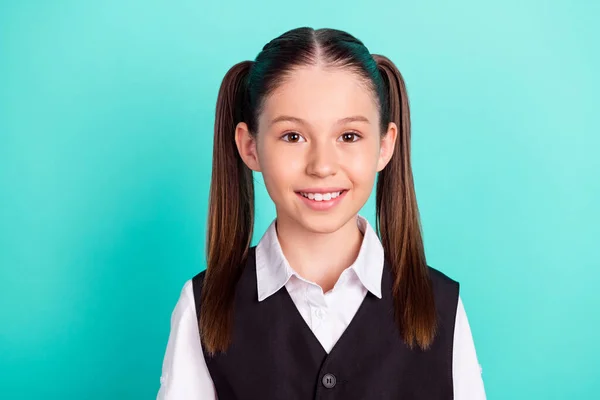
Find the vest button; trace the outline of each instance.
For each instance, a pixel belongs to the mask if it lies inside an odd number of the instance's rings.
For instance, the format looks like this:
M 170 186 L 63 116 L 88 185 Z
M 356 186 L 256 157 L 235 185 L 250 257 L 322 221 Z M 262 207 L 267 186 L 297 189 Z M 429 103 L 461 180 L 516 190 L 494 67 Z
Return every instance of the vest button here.
M 336 384 L 336 378 L 333 374 L 329 373 L 328 373 L 323 376 L 322 381 L 323 385 L 327 388 L 333 388 Z

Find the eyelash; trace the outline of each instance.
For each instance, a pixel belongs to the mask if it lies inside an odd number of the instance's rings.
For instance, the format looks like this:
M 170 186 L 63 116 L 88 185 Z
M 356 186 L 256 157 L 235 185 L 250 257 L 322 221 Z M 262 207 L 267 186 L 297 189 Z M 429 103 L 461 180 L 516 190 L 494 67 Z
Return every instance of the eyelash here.
M 344 136 L 342 135 L 350 134 L 354 135 L 357 139 L 349 142 L 341 141 L 344 143 L 351 143 L 359 141 L 362 137 L 361 135 L 356 132 L 350 131 L 346 131 L 348 132 L 344 132 L 340 137 Z M 297 134 L 298 136 L 302 136 L 297 132 L 291 131 L 293 132 L 288 132 L 281 136 L 282 139 L 287 136 L 291 135 L 292 134 Z M 298 143 L 296 142 L 292 142 L 288 140 L 283 140 L 290 143 Z

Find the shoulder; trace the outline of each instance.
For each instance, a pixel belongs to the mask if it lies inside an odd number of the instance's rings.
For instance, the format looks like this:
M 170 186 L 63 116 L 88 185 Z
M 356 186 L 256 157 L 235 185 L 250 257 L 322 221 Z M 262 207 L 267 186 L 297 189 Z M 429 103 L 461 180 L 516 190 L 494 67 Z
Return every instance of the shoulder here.
M 202 292 L 202 288 L 205 280 L 206 270 L 203 270 L 190 279 L 188 282 L 190 282 L 190 289 L 192 300 L 194 304 L 198 319 L 200 315 Z
M 185 282 L 180 292 L 179 297 L 177 301 L 173 315 L 175 316 L 185 314 L 189 309 L 193 310 L 196 305 L 195 302 L 195 282 L 198 278 L 194 277 Z
M 458 281 L 452 278 L 441 271 L 435 268 L 428 265 L 429 274 L 431 279 L 433 283 L 437 285 L 448 286 L 454 286 L 458 287 L 460 285 Z
M 188 316 L 194 314 L 194 299 L 191 280 L 187 280 L 183 286 L 180 292 L 179 297 L 173 310 L 171 316 L 171 323 L 172 327 L 176 327 L 180 325 L 181 321 L 187 320 Z
M 186 306 L 193 304 L 193 284 L 192 279 L 188 279 L 184 284 L 182 289 L 181 290 L 180 297 L 178 302 Z
M 449 307 L 449 311 L 455 312 L 459 301 L 460 283 L 441 271 L 428 265 L 429 275 L 431 280 L 432 286 L 436 300 L 436 302 L 440 308 L 445 308 Z
M 202 286 L 205 278 L 206 272 L 206 270 L 203 270 L 190 279 L 188 282 L 190 282 L 193 287 L 194 291 L 196 291 L 196 289 L 201 289 Z

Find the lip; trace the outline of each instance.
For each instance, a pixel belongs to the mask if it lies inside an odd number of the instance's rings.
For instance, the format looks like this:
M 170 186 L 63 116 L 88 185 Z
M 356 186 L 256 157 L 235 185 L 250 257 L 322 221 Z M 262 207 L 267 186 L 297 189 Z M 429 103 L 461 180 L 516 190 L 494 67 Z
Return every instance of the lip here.
M 343 192 L 337 198 L 326 201 L 319 201 L 311 200 L 303 196 L 300 192 L 296 192 L 296 194 L 301 200 L 304 204 L 310 208 L 315 211 L 327 211 L 338 205 L 344 198 L 349 190 L 342 189 L 338 189 Z M 311 193 L 322 193 L 320 192 L 308 192 Z M 333 191 L 338 191 L 335 187 Z
M 338 192 L 342 191 L 347 190 L 346 188 L 336 187 L 327 187 L 323 188 L 308 188 L 304 189 L 296 190 L 296 194 L 301 192 L 306 193 L 327 193 Z

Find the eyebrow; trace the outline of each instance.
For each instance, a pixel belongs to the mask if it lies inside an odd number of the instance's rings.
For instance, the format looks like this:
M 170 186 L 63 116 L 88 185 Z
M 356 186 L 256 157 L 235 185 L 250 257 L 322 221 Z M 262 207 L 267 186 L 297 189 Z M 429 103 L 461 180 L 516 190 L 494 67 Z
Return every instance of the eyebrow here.
M 279 122 L 287 121 L 290 122 L 295 122 L 307 126 L 311 125 L 308 122 L 300 118 L 286 115 L 282 115 L 275 118 L 270 122 L 270 126 L 271 126 Z M 365 117 L 360 115 L 355 115 L 357 116 L 352 116 L 341 119 L 337 121 L 337 124 L 341 124 L 353 122 L 363 122 L 370 123 L 369 119 Z

